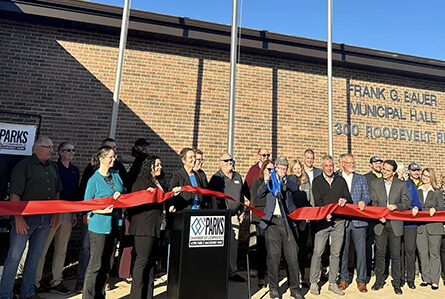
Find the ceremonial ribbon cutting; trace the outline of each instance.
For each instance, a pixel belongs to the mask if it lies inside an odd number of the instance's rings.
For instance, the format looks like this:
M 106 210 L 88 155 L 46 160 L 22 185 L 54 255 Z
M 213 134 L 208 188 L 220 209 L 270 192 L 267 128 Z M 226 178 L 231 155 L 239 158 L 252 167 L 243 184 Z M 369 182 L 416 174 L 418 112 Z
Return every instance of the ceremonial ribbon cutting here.
M 74 202 L 59 200 L 25 201 L 20 201 L 0 202 L 0 215 L 24 215 L 45 214 L 75 212 L 89 211 L 104 208 L 111 205 L 115 208 L 126 208 L 145 204 L 156 203 L 161 203 L 173 197 L 174 192 L 163 192 L 158 188 L 153 191 L 145 190 L 122 195 L 116 199 L 109 197 L 97 198 L 84 201 Z M 331 214 L 374 219 L 379 219 L 409 221 L 436 222 L 445 222 L 445 211 L 438 211 L 431 217 L 429 211 L 421 211 L 415 216 L 412 215 L 412 211 L 391 211 L 386 208 L 370 206 L 366 206 L 364 210 L 360 210 L 357 205 L 346 204 L 343 208 L 337 204 L 332 204 L 321 207 L 303 207 L 297 209 L 287 216 L 294 220 L 320 220 L 325 219 L 327 215 Z M 203 195 L 223 198 L 224 197 L 243 205 L 257 216 L 261 218 L 266 214 L 263 211 L 242 203 L 223 193 L 209 190 L 204 188 L 189 186 L 184 186 L 180 191 L 196 193 Z

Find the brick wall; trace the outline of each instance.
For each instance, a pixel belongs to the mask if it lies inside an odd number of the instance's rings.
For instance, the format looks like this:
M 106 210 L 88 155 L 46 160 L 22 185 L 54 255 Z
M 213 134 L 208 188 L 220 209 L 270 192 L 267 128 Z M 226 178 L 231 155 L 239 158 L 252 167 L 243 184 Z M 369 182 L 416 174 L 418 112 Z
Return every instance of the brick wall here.
M 43 115 L 42 134 L 51 137 L 55 143 L 71 140 L 77 147 L 75 164 L 83 168 L 108 133 L 118 52 L 118 35 L 97 30 L 86 30 L 0 18 L 0 63 L 0 109 Z M 152 143 L 151 151 L 161 156 L 167 171 L 171 173 L 179 164 L 178 152 L 185 146 L 197 146 L 205 152 L 204 169 L 209 176 L 217 170 L 219 155 L 226 150 L 229 88 L 229 51 L 136 37 L 130 34 L 125 55 L 117 133 L 119 153 L 129 153 L 135 139 L 146 136 Z M 313 148 L 319 158 L 328 151 L 327 90 L 326 65 L 241 53 L 240 63 L 237 67 L 235 130 L 234 148 L 238 171 L 244 175 L 256 159 L 256 152 L 259 147 L 271 148 L 275 155 L 285 155 L 291 158 L 300 158 L 305 148 Z M 407 165 L 416 160 L 422 167 L 431 166 L 439 170 L 445 168 L 442 162 L 445 157 L 444 144 L 437 143 L 435 133 L 431 135 L 431 142 L 408 141 L 365 137 L 365 125 L 437 132 L 445 132 L 445 85 L 441 82 L 417 79 L 376 72 L 334 67 L 333 91 L 334 109 L 334 122 L 356 124 L 360 131 L 360 136 L 334 135 L 334 152 L 336 156 L 349 150 L 357 156 L 357 167 L 360 172 L 368 171 L 369 156 L 377 154 L 384 158 L 393 158 Z M 437 124 L 352 115 L 348 117 L 348 103 L 357 103 L 402 108 L 406 114 L 411 109 L 433 112 Z M 401 97 L 405 91 L 432 94 L 437 98 L 437 107 L 392 101 L 389 96 L 390 89 L 396 89 Z M 348 84 L 385 89 L 386 100 L 358 96 L 355 92 L 348 94 Z

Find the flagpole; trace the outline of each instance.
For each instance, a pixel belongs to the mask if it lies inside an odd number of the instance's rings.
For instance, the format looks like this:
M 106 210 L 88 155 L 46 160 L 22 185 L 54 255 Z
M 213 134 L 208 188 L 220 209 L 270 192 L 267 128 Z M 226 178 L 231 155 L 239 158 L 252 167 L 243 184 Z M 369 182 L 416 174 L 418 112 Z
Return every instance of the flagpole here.
M 237 48 L 238 17 L 238 0 L 233 0 L 232 5 L 232 19 L 231 36 L 230 69 L 230 82 L 229 105 L 229 110 L 228 133 L 228 137 L 227 152 L 231 155 L 233 155 L 234 124 L 235 108 L 235 96 L 236 74 Z
M 328 32 L 327 55 L 327 65 L 328 87 L 328 120 L 329 124 L 328 128 L 329 144 L 329 155 L 333 156 L 333 115 L 332 92 L 332 0 L 328 0 Z
M 130 10 L 130 4 L 131 0 L 125 0 L 123 10 L 119 48 L 118 61 L 116 73 L 115 84 L 113 96 L 113 104 L 111 120 L 110 128 L 109 137 L 115 138 L 116 132 L 118 111 L 120 98 L 120 88 L 122 75 L 124 52 L 126 46 L 128 27 L 129 18 Z

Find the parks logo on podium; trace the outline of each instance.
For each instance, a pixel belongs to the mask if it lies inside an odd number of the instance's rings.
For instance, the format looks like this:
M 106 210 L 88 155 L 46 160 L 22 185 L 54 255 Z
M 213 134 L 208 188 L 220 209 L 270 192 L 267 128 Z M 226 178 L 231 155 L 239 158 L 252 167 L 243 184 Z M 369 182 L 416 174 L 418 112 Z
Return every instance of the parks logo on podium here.
M 224 247 L 225 220 L 225 216 L 191 216 L 190 223 L 189 243 L 189 247 Z

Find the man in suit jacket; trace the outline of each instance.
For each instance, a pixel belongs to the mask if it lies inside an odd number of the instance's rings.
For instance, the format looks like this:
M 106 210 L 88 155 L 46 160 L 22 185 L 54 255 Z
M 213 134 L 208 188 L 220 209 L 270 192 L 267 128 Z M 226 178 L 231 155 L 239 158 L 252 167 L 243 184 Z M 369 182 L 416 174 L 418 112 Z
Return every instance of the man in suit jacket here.
M 385 218 L 381 218 L 379 223 L 376 224 L 374 228 L 376 246 L 375 263 L 376 281 L 372 288 L 374 290 L 382 289 L 385 283 L 384 278 L 386 250 L 389 241 L 391 261 L 391 272 L 393 280 L 392 283 L 395 293 L 401 296 L 402 292 L 400 285 L 401 281 L 401 259 L 400 255 L 401 249 L 401 237 L 403 234 L 403 221 L 391 220 L 387 222 Z M 382 179 L 376 179 L 371 182 L 370 194 L 373 206 L 386 207 L 391 211 L 398 210 L 407 210 L 411 207 L 407 188 L 405 182 L 401 181 L 394 175 L 397 169 L 397 163 L 393 160 L 385 160 L 383 166 L 382 172 L 383 176 Z
M 356 253 L 357 263 L 356 261 L 357 273 L 357 286 L 360 292 L 367 293 L 366 282 L 366 230 L 368 223 L 364 218 L 353 218 L 345 222 L 345 234 L 342 255 L 340 289 L 345 290 L 350 282 L 348 267 L 349 245 L 351 233 Z M 349 153 L 344 155 L 343 160 L 343 170 L 339 174 L 345 179 L 354 204 L 359 206 L 360 210 L 362 210 L 371 202 L 367 182 L 364 176 L 355 173 L 355 160 L 353 155 Z
M 266 205 L 264 211 L 267 214 L 261 218 L 260 226 L 265 230 L 265 234 L 267 253 L 267 263 L 270 298 L 275 299 L 279 299 L 279 272 L 281 257 L 281 251 L 283 250 L 288 267 L 289 279 L 289 285 L 292 298 L 303 298 L 300 293 L 299 280 L 298 248 L 295 237 L 295 222 L 286 216 L 291 213 L 297 208 L 292 195 L 300 189 L 294 176 L 287 177 L 288 161 L 285 157 L 279 157 L 276 161 L 276 174 L 272 172 L 276 177 L 277 181 L 282 180 L 279 190 L 274 190 L 270 174 L 264 176 L 264 181 L 258 189 L 258 198 L 266 197 Z
M 331 242 L 330 253 L 329 286 L 329 290 L 339 295 L 344 295 L 344 292 L 337 286 L 337 279 L 339 268 L 340 258 L 340 254 L 343 242 L 345 227 L 345 221 L 344 217 L 329 214 L 325 219 L 316 221 L 314 243 L 314 250 L 311 263 L 310 274 L 310 294 L 319 295 L 320 293 L 318 285 L 319 273 L 321 266 L 321 258 L 327 241 L 330 237 Z M 340 176 L 334 174 L 334 166 L 333 157 L 326 155 L 322 157 L 323 174 L 314 179 L 312 188 L 315 206 L 323 206 L 334 203 L 343 206 L 347 203 L 353 203 L 350 195 L 346 181 Z
M 322 174 L 322 170 L 313 166 L 315 157 L 315 152 L 311 149 L 306 149 L 304 153 L 303 164 L 304 162 L 304 169 L 306 174 L 309 179 L 311 186 L 312 184 L 314 179 Z

